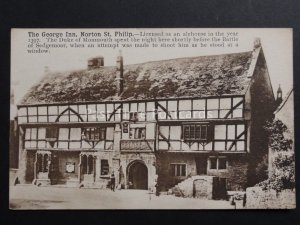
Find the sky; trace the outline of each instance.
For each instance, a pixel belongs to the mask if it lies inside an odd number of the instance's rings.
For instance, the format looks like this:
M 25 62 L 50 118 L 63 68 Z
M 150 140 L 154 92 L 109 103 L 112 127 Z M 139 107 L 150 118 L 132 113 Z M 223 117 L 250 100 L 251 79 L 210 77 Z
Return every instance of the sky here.
M 131 64 L 168 59 L 206 55 L 222 54 L 249 51 L 253 50 L 253 43 L 255 38 L 260 38 L 273 88 L 274 95 L 280 83 L 283 93 L 283 97 L 293 86 L 293 56 L 292 29 L 284 28 L 237 29 L 233 28 L 228 29 L 210 28 L 201 29 L 191 28 L 188 29 L 180 29 L 180 31 L 207 32 L 205 31 L 213 32 L 218 31 L 223 32 L 234 31 L 239 33 L 239 46 L 231 48 L 151 48 L 144 49 L 140 48 L 118 48 L 113 49 L 105 48 L 72 48 L 57 50 L 52 49 L 50 54 L 31 54 L 27 53 L 28 36 L 28 31 L 40 31 L 55 32 L 59 31 L 64 32 L 81 31 L 92 32 L 107 31 L 108 29 L 27 29 L 12 29 L 11 42 L 11 83 L 15 99 L 14 103 L 18 104 L 23 97 L 33 85 L 39 82 L 44 75 L 45 65 L 52 71 L 61 71 L 83 69 L 87 68 L 87 59 L 94 56 L 103 55 L 105 66 L 112 66 L 116 65 L 116 57 L 121 49 L 124 60 L 124 64 Z M 152 32 L 167 31 L 166 29 L 110 29 L 108 31 L 141 31 Z M 170 31 L 178 31 L 178 29 L 167 29 Z

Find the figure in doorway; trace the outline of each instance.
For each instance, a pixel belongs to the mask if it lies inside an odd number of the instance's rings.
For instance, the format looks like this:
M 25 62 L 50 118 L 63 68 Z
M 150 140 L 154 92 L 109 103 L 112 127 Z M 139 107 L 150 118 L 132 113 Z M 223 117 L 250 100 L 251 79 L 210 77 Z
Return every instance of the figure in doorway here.
M 160 195 L 158 188 L 158 184 L 156 179 L 155 186 L 155 195 L 158 196 Z
M 112 191 L 115 191 L 115 176 L 113 170 L 110 177 L 110 186 Z

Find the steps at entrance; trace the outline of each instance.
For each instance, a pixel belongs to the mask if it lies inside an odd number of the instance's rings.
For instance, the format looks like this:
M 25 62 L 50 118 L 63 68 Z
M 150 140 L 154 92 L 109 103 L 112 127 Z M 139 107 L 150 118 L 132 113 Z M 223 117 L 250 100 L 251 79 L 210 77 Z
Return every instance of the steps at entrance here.
M 182 181 L 173 187 L 174 188 L 169 189 L 169 193 L 173 194 L 178 197 L 193 197 L 193 185 L 194 179 L 195 178 L 191 177 L 184 180 Z
M 66 186 L 71 187 L 79 187 L 79 180 L 77 179 L 68 179 L 66 182 Z
M 218 186 L 217 177 L 211 176 L 203 176 L 199 175 L 197 176 L 193 176 L 186 179 L 182 181 L 169 190 L 168 193 L 173 194 L 178 197 L 187 197 L 206 198 L 211 199 L 217 196 L 215 192 L 213 187 L 218 188 Z M 226 193 L 226 187 L 220 187 L 224 189 Z

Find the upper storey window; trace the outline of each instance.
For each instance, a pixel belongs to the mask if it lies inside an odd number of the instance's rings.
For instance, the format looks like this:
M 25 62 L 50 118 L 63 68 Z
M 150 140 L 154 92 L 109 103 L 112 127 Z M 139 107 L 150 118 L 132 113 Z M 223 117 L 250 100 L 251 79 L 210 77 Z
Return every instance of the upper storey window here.
M 46 133 L 45 135 L 46 139 L 51 139 L 56 140 L 58 137 L 58 128 L 56 127 L 47 127 L 46 129 Z
M 135 128 L 130 128 L 130 139 L 145 139 L 146 137 L 146 128 L 144 127 L 133 127 Z
M 212 139 L 211 128 L 208 124 L 186 124 L 184 125 L 183 126 L 183 137 L 185 141 L 195 141 L 206 142 Z
M 138 113 L 136 112 L 130 112 L 129 116 L 129 120 L 132 121 L 138 121 Z
M 82 134 L 82 139 L 86 140 L 87 141 L 100 141 L 105 140 L 106 129 L 102 127 L 103 128 L 99 128 L 100 127 L 96 128 L 84 128 Z

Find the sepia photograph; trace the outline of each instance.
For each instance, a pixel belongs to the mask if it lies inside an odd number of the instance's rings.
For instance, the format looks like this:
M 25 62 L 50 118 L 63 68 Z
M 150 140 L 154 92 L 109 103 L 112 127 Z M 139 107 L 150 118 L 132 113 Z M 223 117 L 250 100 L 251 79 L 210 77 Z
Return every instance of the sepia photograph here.
M 29 29 L 13 28 L 11 32 L 11 84 L 10 107 L 9 166 L 9 208 L 13 210 L 84 209 L 219 209 L 236 210 L 259 209 L 296 209 L 294 132 L 293 39 L 293 28 L 232 28 L 88 29 Z

